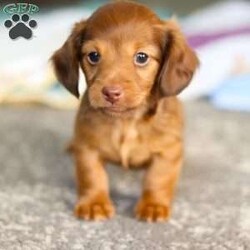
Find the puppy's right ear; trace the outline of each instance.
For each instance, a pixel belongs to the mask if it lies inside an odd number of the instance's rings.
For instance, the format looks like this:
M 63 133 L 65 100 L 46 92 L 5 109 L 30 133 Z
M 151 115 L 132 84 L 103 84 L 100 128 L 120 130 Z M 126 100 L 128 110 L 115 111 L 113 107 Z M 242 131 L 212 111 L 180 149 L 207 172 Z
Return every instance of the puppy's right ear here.
M 187 42 L 178 25 L 174 20 L 170 20 L 166 22 L 165 21 L 163 30 L 165 30 L 165 34 L 167 38 L 165 41 L 165 48 L 162 65 L 158 80 L 159 82 L 160 90 L 163 96 L 171 96 L 179 94 L 184 88 L 188 86 L 195 72 L 199 65 L 199 61 L 197 57 L 195 52 L 191 49 Z
M 70 35 L 62 47 L 56 51 L 53 55 L 51 59 L 54 66 L 55 73 L 59 81 L 63 84 L 65 88 L 78 98 L 79 96 L 78 89 L 79 67 L 79 63 L 81 55 L 80 52 L 81 46 L 83 39 L 84 32 L 86 24 L 86 21 L 80 21 L 82 22 L 76 23 Z

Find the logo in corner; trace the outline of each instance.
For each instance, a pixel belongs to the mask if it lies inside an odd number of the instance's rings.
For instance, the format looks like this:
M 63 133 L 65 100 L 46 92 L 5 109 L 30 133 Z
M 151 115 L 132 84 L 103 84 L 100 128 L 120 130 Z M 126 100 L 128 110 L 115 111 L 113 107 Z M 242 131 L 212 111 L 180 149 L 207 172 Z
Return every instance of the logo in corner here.
M 37 21 L 32 18 L 30 16 L 39 11 L 39 7 L 33 4 L 23 3 L 12 3 L 14 4 L 10 4 L 6 5 L 3 9 L 3 12 L 9 15 L 11 15 L 9 19 L 8 19 L 4 22 L 4 26 L 9 30 L 9 37 L 13 40 L 18 39 L 16 38 L 22 37 L 26 39 L 28 39 L 32 38 L 33 34 L 33 29 L 37 27 L 38 26 Z

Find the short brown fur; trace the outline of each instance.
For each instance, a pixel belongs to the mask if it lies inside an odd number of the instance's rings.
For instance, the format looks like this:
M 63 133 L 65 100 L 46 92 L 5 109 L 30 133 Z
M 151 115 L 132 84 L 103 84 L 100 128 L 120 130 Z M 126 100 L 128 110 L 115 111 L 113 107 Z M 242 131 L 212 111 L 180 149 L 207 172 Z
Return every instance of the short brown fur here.
M 143 166 L 147 168 L 144 180 L 142 196 L 135 208 L 135 214 L 138 219 L 148 221 L 162 221 L 169 218 L 172 198 L 183 160 L 183 118 L 181 105 L 175 96 L 189 84 L 198 65 L 198 60 L 195 54 L 188 45 L 179 28 L 173 20 L 165 21 L 160 20 L 153 12 L 143 5 L 123 1 L 106 5 L 98 9 L 88 20 L 77 23 L 67 41 L 52 57 L 57 77 L 72 94 L 79 96 L 77 89 L 78 81 L 78 67 L 80 66 L 86 77 L 87 89 L 82 98 L 75 125 L 75 132 L 72 144 L 73 153 L 76 165 L 76 173 L 79 199 L 75 208 L 75 215 L 86 220 L 96 220 L 109 218 L 114 215 L 114 207 L 110 199 L 107 176 L 105 170 L 105 163 L 109 161 L 116 162 L 127 168 L 137 168 Z M 113 103 L 103 95 L 103 88 L 119 90 L 119 100 Z M 137 52 L 144 52 L 150 57 L 147 64 L 143 66 L 136 65 L 134 59 Z M 93 51 L 97 51 L 102 57 L 96 65 L 91 65 L 88 60 L 88 54 Z

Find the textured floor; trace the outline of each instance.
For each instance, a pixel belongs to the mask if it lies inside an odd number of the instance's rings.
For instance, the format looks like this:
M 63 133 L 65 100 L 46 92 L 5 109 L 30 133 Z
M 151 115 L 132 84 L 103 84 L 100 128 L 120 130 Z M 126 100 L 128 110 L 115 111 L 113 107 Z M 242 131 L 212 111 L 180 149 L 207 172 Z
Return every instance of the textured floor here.
M 117 215 L 111 221 L 95 223 L 79 221 L 72 216 L 72 209 L 76 198 L 75 193 L 73 167 L 70 157 L 64 154 L 63 149 L 71 135 L 74 112 L 56 111 L 44 108 L 20 108 L 0 107 L 0 249 L 7 250 L 13 249 L 31 250 L 42 249 L 47 250 L 51 249 L 66 250 L 76 249 L 97 250 L 134 250 L 187 249 L 194 250 L 213 249 L 217 250 L 230 249 L 235 250 L 250 249 L 250 114 L 231 113 L 216 111 L 204 102 L 186 104 L 187 123 L 186 136 L 186 160 L 174 205 L 173 217 L 168 223 L 158 224 L 148 224 L 136 221 L 132 215 L 132 210 L 140 192 L 140 181 L 142 173 L 125 171 L 113 166 L 109 168 L 113 199 L 117 207 Z

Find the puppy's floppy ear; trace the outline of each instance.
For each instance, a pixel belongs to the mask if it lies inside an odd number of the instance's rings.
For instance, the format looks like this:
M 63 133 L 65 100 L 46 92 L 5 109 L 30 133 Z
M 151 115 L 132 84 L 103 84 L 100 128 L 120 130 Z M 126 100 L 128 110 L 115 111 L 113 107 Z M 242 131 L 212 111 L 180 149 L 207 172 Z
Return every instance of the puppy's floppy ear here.
M 65 87 L 68 90 L 77 97 L 79 97 L 78 89 L 79 67 L 79 62 L 81 54 L 80 53 L 81 44 L 83 39 L 84 31 L 86 25 L 86 21 L 82 21 L 75 24 L 70 36 L 68 38 L 61 48 L 56 51 L 51 58 L 57 78 Z
M 162 64 L 158 79 L 160 87 L 160 92 L 165 96 L 169 96 L 176 95 L 182 91 L 190 82 L 195 71 L 199 64 L 199 61 L 195 53 L 188 45 L 176 22 L 173 19 L 164 23 L 165 34 L 167 34 L 165 41 L 165 46 Z

